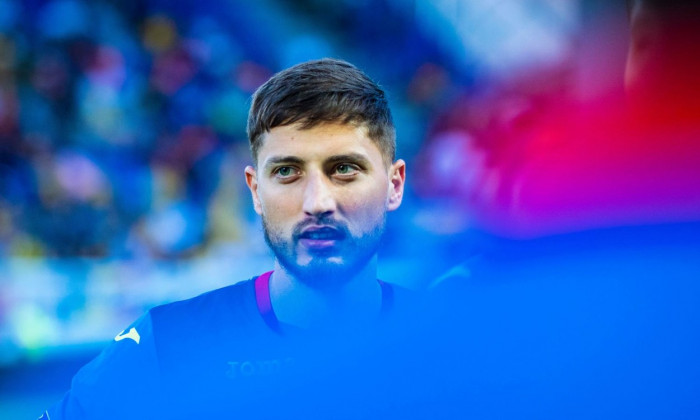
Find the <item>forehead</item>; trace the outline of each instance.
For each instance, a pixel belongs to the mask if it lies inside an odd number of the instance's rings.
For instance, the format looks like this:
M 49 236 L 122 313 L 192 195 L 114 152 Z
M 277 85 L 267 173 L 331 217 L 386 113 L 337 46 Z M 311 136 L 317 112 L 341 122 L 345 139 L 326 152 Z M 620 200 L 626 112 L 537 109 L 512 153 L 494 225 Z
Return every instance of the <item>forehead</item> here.
M 361 154 L 371 161 L 381 162 L 383 156 L 376 143 L 369 137 L 367 128 L 363 125 L 343 124 L 328 123 L 315 126 L 311 128 L 303 128 L 298 124 L 275 127 L 263 135 L 261 146 L 258 153 L 258 163 L 264 165 L 265 161 L 273 157 L 288 156 L 294 156 L 306 161 L 316 160 L 321 161 L 333 156 L 343 154 Z

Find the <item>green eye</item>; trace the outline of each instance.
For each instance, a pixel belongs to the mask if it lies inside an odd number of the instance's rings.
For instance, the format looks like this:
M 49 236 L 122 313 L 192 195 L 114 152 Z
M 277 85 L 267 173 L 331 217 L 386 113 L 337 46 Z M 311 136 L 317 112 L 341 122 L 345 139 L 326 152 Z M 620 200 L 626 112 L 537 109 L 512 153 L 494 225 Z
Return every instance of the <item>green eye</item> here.
M 353 164 L 349 164 L 345 163 L 346 164 L 339 164 L 334 168 L 335 174 L 345 176 L 352 176 L 356 174 L 360 171 L 360 169 L 357 165 Z
M 277 173 L 279 176 L 286 177 L 293 175 L 293 171 L 291 167 L 280 167 L 277 171 Z

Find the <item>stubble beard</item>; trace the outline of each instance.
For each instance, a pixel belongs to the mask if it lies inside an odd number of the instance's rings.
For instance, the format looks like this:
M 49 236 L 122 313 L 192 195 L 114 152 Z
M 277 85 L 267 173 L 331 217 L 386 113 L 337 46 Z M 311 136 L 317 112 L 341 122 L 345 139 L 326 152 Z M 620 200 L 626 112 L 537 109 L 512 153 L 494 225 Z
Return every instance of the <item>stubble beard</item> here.
M 295 278 L 313 288 L 332 290 L 341 288 L 355 277 L 359 272 L 363 270 L 378 251 L 385 228 L 386 214 L 382 214 L 371 230 L 358 237 L 348 233 L 342 241 L 342 250 L 333 249 L 326 252 L 311 252 L 311 261 L 305 265 L 301 265 L 297 262 L 298 258 L 297 252 L 298 236 L 294 232 L 290 238 L 272 228 L 263 216 L 262 221 L 265 240 L 281 266 Z M 341 256 L 341 262 L 330 261 L 330 258 Z

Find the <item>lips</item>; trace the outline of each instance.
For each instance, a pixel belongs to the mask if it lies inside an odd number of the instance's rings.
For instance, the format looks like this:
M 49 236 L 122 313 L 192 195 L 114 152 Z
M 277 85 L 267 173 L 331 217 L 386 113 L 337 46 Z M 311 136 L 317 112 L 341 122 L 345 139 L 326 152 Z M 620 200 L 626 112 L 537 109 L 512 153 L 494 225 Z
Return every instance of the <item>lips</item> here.
M 346 236 L 345 230 L 330 226 L 310 226 L 303 230 L 298 236 L 299 242 L 308 249 L 319 250 L 328 249 L 336 246 L 337 242 L 343 240 Z
M 344 238 L 344 233 L 339 230 L 335 228 L 329 227 L 314 227 L 312 228 L 308 228 L 301 233 L 300 239 L 321 240 L 339 240 Z

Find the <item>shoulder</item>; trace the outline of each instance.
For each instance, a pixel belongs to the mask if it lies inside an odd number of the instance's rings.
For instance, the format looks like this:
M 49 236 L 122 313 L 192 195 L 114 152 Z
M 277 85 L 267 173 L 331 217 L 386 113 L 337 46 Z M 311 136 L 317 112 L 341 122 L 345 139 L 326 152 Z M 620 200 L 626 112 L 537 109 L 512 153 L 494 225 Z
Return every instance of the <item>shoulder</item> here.
M 219 315 L 223 312 L 232 315 L 236 312 L 244 311 L 250 308 L 251 303 L 254 303 L 255 294 L 253 278 L 204 293 L 195 297 L 158 306 L 151 309 L 149 313 L 157 327 L 165 319 L 175 317 L 184 317 L 191 320 L 195 320 L 199 318 L 206 318 L 215 314 Z
M 161 400 L 164 381 L 181 372 L 190 373 L 185 367 L 210 361 L 213 357 L 215 362 L 225 360 L 226 353 L 235 344 L 231 341 L 246 334 L 232 334 L 232 332 L 250 330 L 263 321 L 255 319 L 256 311 L 254 283 L 252 279 L 205 293 L 196 297 L 155 307 L 118 334 L 99 356 L 83 367 L 74 378 L 69 393 L 55 406 L 49 410 L 51 418 L 153 418 L 157 416 L 135 414 L 134 410 L 145 413 L 152 409 L 167 407 Z
M 238 352 L 254 337 L 265 332 L 267 327 L 257 308 L 254 279 L 250 279 L 226 287 L 214 290 L 192 298 L 152 308 L 149 312 L 152 324 L 153 338 L 161 368 L 167 370 L 179 363 L 184 355 L 195 357 L 207 352 Z
M 142 417 L 137 413 L 146 413 L 152 406 L 151 402 L 157 401 L 160 395 L 153 391 L 158 389 L 158 363 L 153 341 L 152 327 L 150 315 L 146 314 L 117 334 L 113 340 L 97 357 L 81 368 L 72 381 L 71 388 L 60 401 L 43 414 L 43 418 L 61 419 L 66 418 L 103 418 L 107 419 L 132 418 L 149 418 L 147 414 Z

